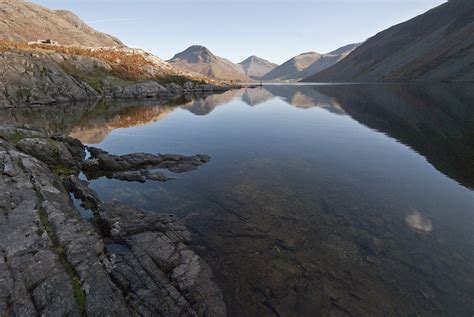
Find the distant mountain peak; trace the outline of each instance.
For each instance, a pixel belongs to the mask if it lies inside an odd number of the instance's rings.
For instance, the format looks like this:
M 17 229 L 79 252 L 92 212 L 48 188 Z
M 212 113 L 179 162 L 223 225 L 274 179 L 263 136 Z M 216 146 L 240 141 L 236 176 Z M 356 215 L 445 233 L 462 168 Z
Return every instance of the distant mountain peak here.
M 194 72 L 220 80 L 225 80 L 248 81 L 250 80 L 245 73 L 240 65 L 237 65 L 226 59 L 215 55 L 207 48 L 201 45 L 192 45 L 182 52 L 178 53 L 171 59 L 168 62 L 181 69 Z
M 258 80 L 259 79 L 278 66 L 278 65 L 269 61 L 254 55 L 252 55 L 243 61 L 239 63 L 243 70 L 250 78 Z
M 321 54 L 314 51 L 309 51 L 311 52 L 305 52 L 298 55 L 298 56 L 313 55 L 321 55 Z
M 257 56 L 253 55 L 251 56 L 250 56 L 243 61 L 238 64 L 244 64 L 249 63 L 253 61 L 256 61 L 265 60 Z
M 216 61 L 217 57 L 206 47 L 201 45 L 192 45 L 182 52 L 175 55 L 171 60 L 177 60 L 177 59 L 186 61 L 189 63 L 207 63 L 211 62 Z

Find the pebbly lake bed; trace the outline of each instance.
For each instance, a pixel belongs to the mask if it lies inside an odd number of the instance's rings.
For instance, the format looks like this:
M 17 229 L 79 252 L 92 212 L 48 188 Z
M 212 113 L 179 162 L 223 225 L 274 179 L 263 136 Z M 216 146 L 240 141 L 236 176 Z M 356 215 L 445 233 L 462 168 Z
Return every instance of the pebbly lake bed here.
M 223 291 L 230 316 L 351 315 L 473 315 L 474 302 L 474 86 L 469 84 L 360 84 L 356 85 L 267 85 L 260 88 L 244 88 L 206 97 L 182 98 L 166 102 L 126 103 L 111 102 L 94 105 L 57 106 L 0 112 L 0 121 L 27 123 L 55 134 L 64 133 L 114 154 L 141 152 L 153 153 L 206 154 L 212 157 L 211 161 L 197 170 L 184 174 L 166 173 L 174 180 L 167 182 L 127 183 L 103 178 L 91 181 L 91 186 L 105 202 L 116 199 L 143 209 L 174 214 L 181 218 L 194 235 L 192 246 L 211 266 L 217 283 Z

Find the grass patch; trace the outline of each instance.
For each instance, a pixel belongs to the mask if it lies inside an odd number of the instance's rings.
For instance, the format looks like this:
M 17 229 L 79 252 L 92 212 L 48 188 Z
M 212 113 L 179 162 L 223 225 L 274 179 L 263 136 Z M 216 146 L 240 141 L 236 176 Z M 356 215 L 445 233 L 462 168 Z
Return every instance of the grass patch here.
M 156 81 L 163 85 L 174 83 L 182 86 L 187 82 L 192 82 L 196 84 L 205 84 L 207 83 L 203 80 L 198 80 L 190 78 L 185 76 L 179 75 L 163 75 L 156 78 Z
M 22 140 L 27 138 L 30 137 L 26 134 L 20 131 L 15 131 L 14 133 L 10 135 L 9 140 L 11 142 L 15 144 L 16 144 Z
M 55 165 L 57 166 L 52 166 L 50 167 L 54 175 L 59 178 L 63 178 L 63 177 L 75 174 L 78 172 L 78 169 L 73 167 L 66 167 L 62 165 Z

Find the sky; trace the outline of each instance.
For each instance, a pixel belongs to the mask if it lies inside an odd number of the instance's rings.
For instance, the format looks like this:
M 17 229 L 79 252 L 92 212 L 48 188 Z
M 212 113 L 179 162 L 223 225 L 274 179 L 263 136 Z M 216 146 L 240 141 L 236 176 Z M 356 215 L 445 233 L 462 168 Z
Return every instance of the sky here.
M 444 0 L 205 0 L 32 0 L 51 9 L 69 9 L 96 29 L 118 37 L 128 46 L 144 49 L 164 59 L 170 59 L 177 53 L 192 45 L 197 44 L 206 46 L 215 54 L 229 59 L 234 62 L 239 62 L 253 54 L 279 64 L 298 54 L 311 51 L 326 53 L 348 44 L 360 42 L 391 26 L 407 20 L 447 1 Z

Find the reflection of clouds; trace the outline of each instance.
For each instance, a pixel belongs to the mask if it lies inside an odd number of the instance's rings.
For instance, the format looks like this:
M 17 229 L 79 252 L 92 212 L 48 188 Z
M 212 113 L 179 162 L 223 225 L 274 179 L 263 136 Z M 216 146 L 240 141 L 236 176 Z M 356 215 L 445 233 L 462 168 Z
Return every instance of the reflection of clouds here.
M 413 210 L 405 217 L 405 221 L 408 226 L 416 230 L 422 231 L 425 232 L 430 232 L 434 229 L 433 228 L 431 221 L 423 216 L 418 210 Z

